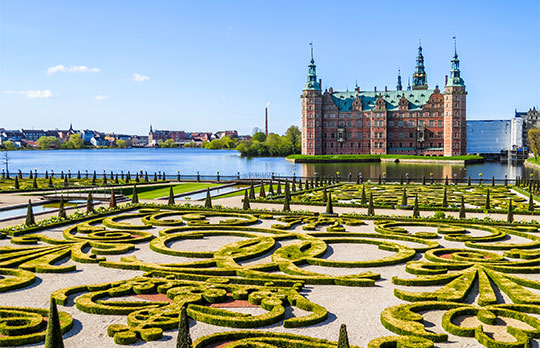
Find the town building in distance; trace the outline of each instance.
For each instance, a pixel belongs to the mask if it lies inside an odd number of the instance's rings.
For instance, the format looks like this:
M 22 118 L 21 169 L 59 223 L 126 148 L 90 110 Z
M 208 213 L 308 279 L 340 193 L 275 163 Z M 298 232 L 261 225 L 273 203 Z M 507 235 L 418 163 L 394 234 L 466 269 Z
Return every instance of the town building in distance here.
M 467 94 L 464 81 L 460 75 L 459 61 L 456 49 L 451 62 L 450 77 L 445 79 L 444 92 L 437 86 L 433 89 L 429 89 L 422 48 L 420 44 L 418 52 L 412 86 L 403 89 L 399 71 L 395 90 L 377 91 L 376 87 L 371 91 L 362 90 L 358 87 L 351 91 L 336 91 L 331 87 L 322 91 L 322 81 L 317 79 L 316 68 L 312 48 L 307 80 L 301 96 L 302 104 L 302 154 L 312 155 L 333 154 L 399 154 L 441 156 L 454 156 L 466 154 L 466 98 Z

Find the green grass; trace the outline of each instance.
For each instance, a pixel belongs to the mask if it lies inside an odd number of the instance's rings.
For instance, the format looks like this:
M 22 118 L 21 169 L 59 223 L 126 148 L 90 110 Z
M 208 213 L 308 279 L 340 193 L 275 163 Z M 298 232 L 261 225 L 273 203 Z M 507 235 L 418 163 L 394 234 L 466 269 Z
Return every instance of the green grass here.
M 244 194 L 244 190 L 242 190 L 240 191 L 234 192 L 226 194 L 222 196 L 216 197 L 216 199 L 232 197 L 239 196 L 243 196 Z M 256 197 L 259 198 L 258 196 L 260 191 L 260 186 L 258 186 L 253 189 L 255 189 Z M 270 185 L 265 185 L 265 191 L 267 195 L 269 190 L 270 186 Z M 273 185 L 274 191 L 275 193 L 277 189 L 277 185 Z M 244 188 L 249 189 L 250 186 L 247 186 Z M 284 187 L 282 184 L 282 189 L 284 189 Z
M 526 160 L 526 161 L 537 165 L 540 165 L 540 158 L 531 157 Z
M 377 163 L 381 158 L 402 159 L 415 159 L 439 161 L 456 160 L 461 160 L 465 161 L 470 160 L 482 160 L 483 157 L 475 155 L 453 156 L 428 156 L 406 155 L 391 154 L 379 155 L 362 154 L 352 155 L 303 155 L 297 154 L 295 155 L 286 156 L 288 159 L 301 160 L 307 162 L 330 162 L 335 161 L 368 162 L 372 161 Z
M 220 186 L 223 184 L 203 183 L 181 183 L 173 186 L 173 191 L 175 195 L 178 194 L 204 189 L 208 187 L 212 188 L 213 187 Z M 138 193 L 139 199 L 154 199 L 162 197 L 165 197 L 169 195 L 170 186 L 164 186 L 157 188 Z M 131 192 L 127 197 L 131 198 Z

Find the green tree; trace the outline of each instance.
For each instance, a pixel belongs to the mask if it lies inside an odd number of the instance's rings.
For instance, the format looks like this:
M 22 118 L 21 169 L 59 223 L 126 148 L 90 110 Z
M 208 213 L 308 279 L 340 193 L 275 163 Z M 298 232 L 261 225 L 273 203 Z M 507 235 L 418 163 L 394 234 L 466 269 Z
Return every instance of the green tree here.
M 8 140 L 3 142 L 4 149 L 8 151 L 11 151 L 16 149 L 14 144 L 13 141 Z
M 252 140 L 262 142 L 266 141 L 266 136 L 264 132 L 257 132 L 253 134 L 252 139 Z
M 80 134 L 73 134 L 71 135 L 70 135 L 69 139 L 64 145 L 64 147 L 72 149 L 80 149 L 84 147 L 84 141 L 81 136 Z
M 55 149 L 60 147 L 61 143 L 59 139 L 53 136 L 41 136 L 37 141 L 37 146 L 42 149 Z
M 530 148 L 534 155 L 535 159 L 537 159 L 539 154 L 540 154 L 540 129 L 536 128 L 533 128 L 528 130 L 528 139 Z
M 301 137 L 302 135 L 300 129 L 296 126 L 290 126 L 287 130 L 284 136 L 290 147 L 290 153 L 295 154 L 301 153 Z
M 127 141 L 122 139 L 118 139 L 116 142 L 116 147 L 121 148 L 126 148 L 127 146 Z

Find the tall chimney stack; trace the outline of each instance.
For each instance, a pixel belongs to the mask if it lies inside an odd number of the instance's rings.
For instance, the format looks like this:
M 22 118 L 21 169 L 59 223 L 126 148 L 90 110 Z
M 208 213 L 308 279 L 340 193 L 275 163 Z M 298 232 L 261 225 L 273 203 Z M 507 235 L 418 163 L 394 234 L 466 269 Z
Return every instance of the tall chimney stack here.
M 268 109 L 266 106 L 265 111 L 265 136 L 268 136 Z

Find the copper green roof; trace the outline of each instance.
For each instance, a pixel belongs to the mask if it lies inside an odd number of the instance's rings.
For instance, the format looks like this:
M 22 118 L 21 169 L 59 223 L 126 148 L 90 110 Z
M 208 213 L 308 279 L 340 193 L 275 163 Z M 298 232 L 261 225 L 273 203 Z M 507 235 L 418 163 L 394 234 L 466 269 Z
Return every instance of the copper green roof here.
M 404 94 L 409 103 L 409 110 L 420 110 L 428 101 L 431 96 L 434 92 L 434 90 L 415 90 L 393 91 L 378 92 L 372 91 L 358 91 L 335 92 L 330 95 L 341 113 L 342 112 L 352 111 L 352 106 L 355 99 L 359 97 L 362 103 L 362 110 L 367 111 L 373 109 L 375 106 L 375 102 L 380 94 L 385 101 L 387 110 L 397 110 L 401 98 Z

